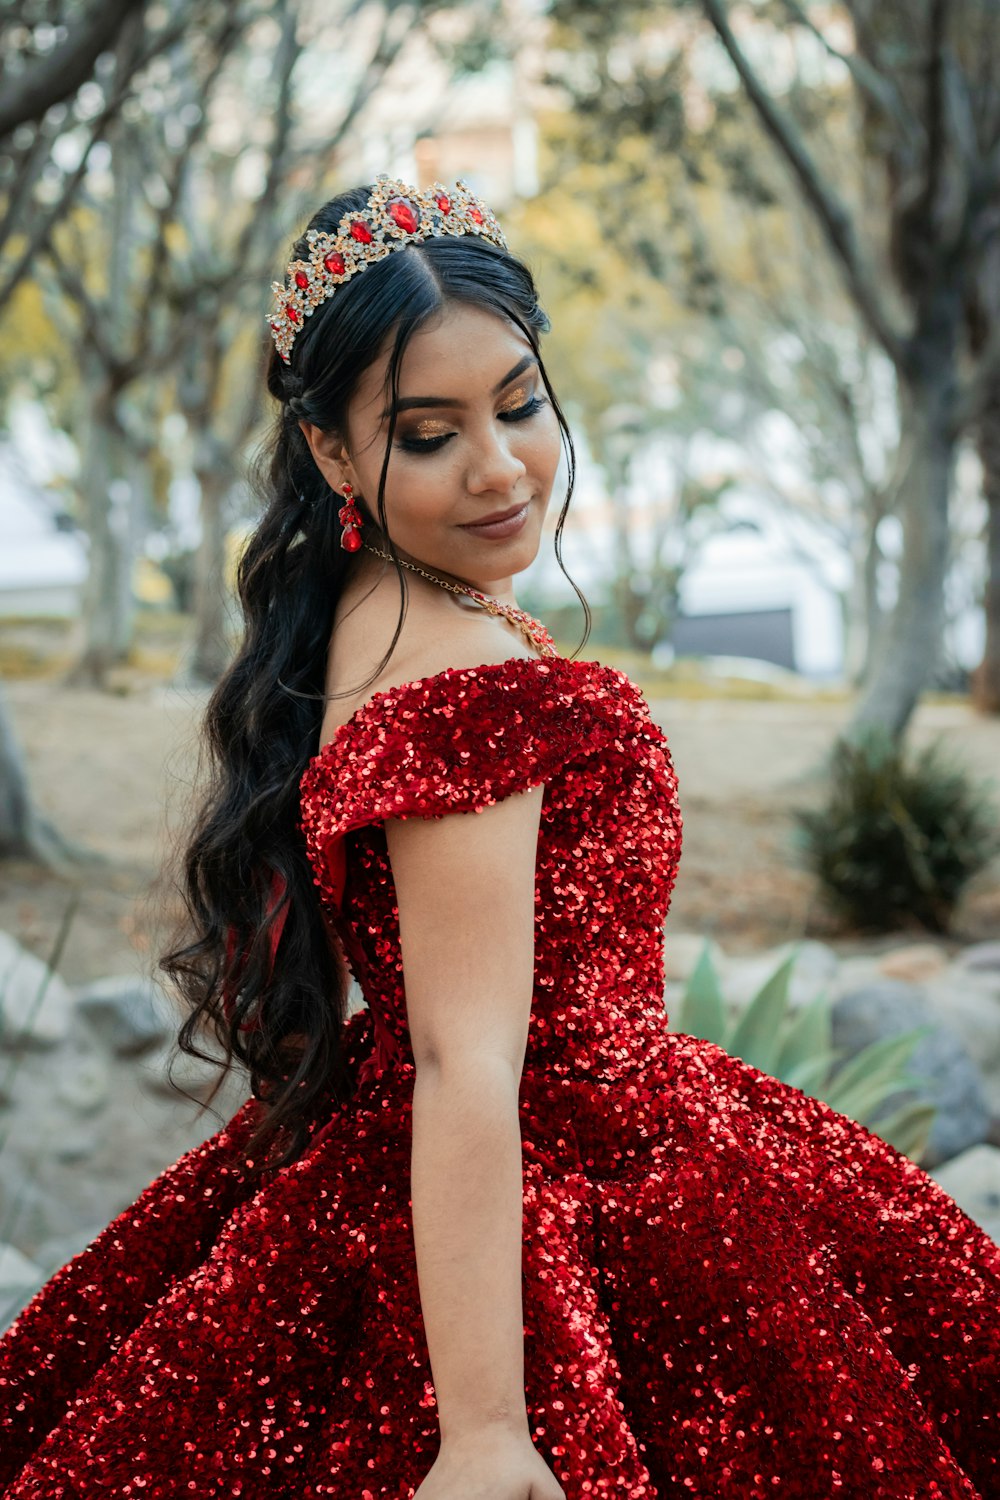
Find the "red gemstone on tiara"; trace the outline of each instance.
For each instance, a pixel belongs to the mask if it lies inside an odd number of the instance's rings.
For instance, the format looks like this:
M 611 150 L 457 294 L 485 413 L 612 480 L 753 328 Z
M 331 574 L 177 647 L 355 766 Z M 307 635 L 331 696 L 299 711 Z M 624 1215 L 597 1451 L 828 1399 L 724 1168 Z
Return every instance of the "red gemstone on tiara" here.
M 345 259 L 341 253 L 334 251 L 330 251 L 324 258 L 323 263 L 328 272 L 335 275 L 343 275 L 345 271 L 346 267 Z
M 415 233 L 419 225 L 419 219 L 411 204 L 404 199 L 398 199 L 389 203 L 388 212 L 397 226 L 409 233 Z
M 294 323 L 298 323 L 300 320 L 300 315 L 298 311 L 291 303 L 287 304 L 285 309 L 288 319 Z
M 353 238 L 361 243 L 367 244 L 373 242 L 373 235 L 371 230 L 367 224 L 362 220 L 356 220 L 351 222 L 350 233 Z
M 294 279 L 297 286 L 302 289 L 308 288 L 309 284 L 309 277 L 304 271 L 300 270 L 295 273 Z
M 437 206 L 442 213 L 446 215 L 451 212 L 451 201 L 447 195 L 442 194 L 437 196 L 435 200 Z
M 468 210 L 470 218 L 476 223 L 481 225 L 484 221 L 484 217 L 480 209 L 473 205 Z

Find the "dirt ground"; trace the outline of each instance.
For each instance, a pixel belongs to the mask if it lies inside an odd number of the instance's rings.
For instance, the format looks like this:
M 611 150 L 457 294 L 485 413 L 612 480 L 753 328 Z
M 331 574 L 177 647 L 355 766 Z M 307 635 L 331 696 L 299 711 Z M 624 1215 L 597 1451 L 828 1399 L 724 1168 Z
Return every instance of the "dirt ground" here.
M 38 803 L 65 836 L 95 852 L 103 863 L 86 867 L 76 884 L 18 862 L 0 865 L 0 927 L 42 958 L 52 957 L 76 897 L 57 966 L 71 985 L 115 973 L 148 971 L 167 942 L 178 908 L 165 872 L 191 806 L 204 693 L 149 679 L 119 696 L 66 687 L 52 677 L 9 681 L 5 688 Z M 665 730 L 678 773 L 684 824 L 684 847 L 668 928 L 714 935 L 730 953 L 746 953 L 804 935 L 832 939 L 843 952 L 871 946 L 836 932 L 815 902 L 812 879 L 793 864 L 790 808 L 814 795 L 809 780 L 847 713 L 847 704 L 827 701 L 754 701 L 650 697 L 654 717 Z M 957 702 L 922 704 L 909 730 L 912 745 L 943 735 L 972 771 L 994 778 L 1000 765 L 1000 722 L 982 719 Z M 995 937 L 1000 930 L 1000 867 L 994 866 L 970 889 L 957 916 L 955 944 Z

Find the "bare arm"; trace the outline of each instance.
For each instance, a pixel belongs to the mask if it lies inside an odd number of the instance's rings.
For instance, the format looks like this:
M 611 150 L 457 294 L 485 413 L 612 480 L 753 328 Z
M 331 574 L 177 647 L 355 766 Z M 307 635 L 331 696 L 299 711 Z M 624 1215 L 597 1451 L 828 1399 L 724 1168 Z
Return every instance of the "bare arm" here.
M 541 785 L 474 813 L 455 814 L 439 820 L 389 820 L 386 830 L 398 905 L 408 1020 L 416 1065 L 412 1120 L 412 1193 L 414 1236 L 422 1310 L 438 1404 L 443 1448 L 500 1428 L 530 1437 L 525 1404 L 522 1295 L 522 1166 L 517 1101 L 529 1021 L 533 980 L 535 859 L 543 789 Z

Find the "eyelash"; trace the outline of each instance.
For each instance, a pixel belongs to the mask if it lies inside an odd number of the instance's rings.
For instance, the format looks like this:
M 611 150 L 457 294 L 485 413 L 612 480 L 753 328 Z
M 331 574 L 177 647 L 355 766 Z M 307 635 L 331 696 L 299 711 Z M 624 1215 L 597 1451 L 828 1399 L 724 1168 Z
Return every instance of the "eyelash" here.
M 404 450 L 419 453 L 437 452 L 454 434 L 443 434 L 437 437 L 426 439 L 407 439 L 400 442 L 398 446 Z M 546 399 L 536 396 L 520 408 L 498 414 L 503 421 L 522 421 L 535 414 L 547 404 Z

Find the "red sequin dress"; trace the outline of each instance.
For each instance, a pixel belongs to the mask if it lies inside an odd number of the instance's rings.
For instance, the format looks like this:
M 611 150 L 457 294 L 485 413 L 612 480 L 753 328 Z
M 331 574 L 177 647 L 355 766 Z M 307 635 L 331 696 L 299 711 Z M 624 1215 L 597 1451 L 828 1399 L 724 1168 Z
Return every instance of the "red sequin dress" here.
M 571 1500 L 768 1497 L 800 1500 L 1000 1496 L 1000 1250 L 925 1172 L 860 1125 L 703 1040 L 670 1031 L 664 1008 L 663 928 L 681 850 L 681 817 L 669 748 L 641 693 L 621 671 L 593 662 L 530 656 L 442 673 L 377 693 L 310 762 L 302 781 L 302 826 L 320 893 L 368 1002 L 346 1025 L 360 1089 L 351 1104 L 332 1108 L 298 1161 L 248 1190 L 238 1158 L 256 1104 L 250 1099 L 223 1130 L 182 1157 L 41 1290 L 0 1343 L 0 1493 L 8 1500 L 179 1500 L 179 1496 L 359 1500 L 410 1500 L 439 1447 L 435 1397 L 420 1311 L 408 1190 L 412 1082 L 394 893 L 382 819 L 470 812 L 544 782 L 536 877 L 536 980 L 520 1101 L 524 1154 L 523 1279 L 526 1393 L 533 1438 Z

